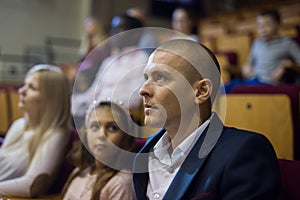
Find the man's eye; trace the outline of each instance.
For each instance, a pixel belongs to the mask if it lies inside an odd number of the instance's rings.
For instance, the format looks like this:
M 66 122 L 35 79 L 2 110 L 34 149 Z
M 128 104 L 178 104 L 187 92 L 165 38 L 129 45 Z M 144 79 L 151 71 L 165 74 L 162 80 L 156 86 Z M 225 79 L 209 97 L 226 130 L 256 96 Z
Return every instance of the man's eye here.
M 147 80 L 148 80 L 148 75 L 146 74 L 144 74 L 144 79 Z
M 166 77 L 160 74 L 156 74 L 154 78 L 156 81 L 166 81 Z

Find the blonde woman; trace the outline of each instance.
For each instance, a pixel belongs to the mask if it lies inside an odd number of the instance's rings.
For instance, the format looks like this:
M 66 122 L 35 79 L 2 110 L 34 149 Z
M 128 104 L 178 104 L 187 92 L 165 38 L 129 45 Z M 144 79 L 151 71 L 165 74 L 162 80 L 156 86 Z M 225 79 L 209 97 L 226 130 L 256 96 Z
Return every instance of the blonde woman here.
M 70 134 L 70 97 L 68 83 L 67 79 L 61 70 L 57 67 L 49 65 L 36 65 L 27 73 L 24 84 L 19 90 L 19 100 L 18 105 L 25 113 L 24 117 L 17 120 L 13 123 L 7 133 L 3 144 L 0 149 L 0 194 L 7 196 L 32 197 L 41 195 L 48 191 L 63 160 L 69 142 Z
M 64 188 L 63 197 L 64 200 L 79 200 L 83 199 L 88 200 L 115 200 L 124 199 L 129 200 L 134 199 L 134 194 L 131 173 L 125 170 L 132 165 L 131 153 L 127 153 L 134 147 L 134 138 L 126 133 L 131 132 L 130 124 L 131 118 L 126 112 L 122 105 L 108 101 L 100 101 L 90 107 L 86 115 L 85 130 L 82 137 L 83 143 L 77 143 L 79 145 L 73 155 L 74 161 L 76 167 L 70 176 Z M 82 145 L 85 144 L 86 148 Z

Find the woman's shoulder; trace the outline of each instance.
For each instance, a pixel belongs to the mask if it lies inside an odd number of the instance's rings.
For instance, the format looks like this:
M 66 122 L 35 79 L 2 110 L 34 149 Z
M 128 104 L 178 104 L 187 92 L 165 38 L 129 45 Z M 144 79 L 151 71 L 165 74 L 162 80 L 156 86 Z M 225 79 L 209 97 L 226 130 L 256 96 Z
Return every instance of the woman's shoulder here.
M 20 119 L 16 119 L 12 124 L 12 127 L 15 127 L 24 128 L 25 124 L 25 118 L 18 118 Z
M 26 123 L 24 118 L 20 118 L 16 120 L 15 120 L 10 127 L 7 133 L 5 138 L 6 140 L 10 137 L 14 135 L 18 135 L 22 133 L 21 132 L 25 127 L 25 125 Z

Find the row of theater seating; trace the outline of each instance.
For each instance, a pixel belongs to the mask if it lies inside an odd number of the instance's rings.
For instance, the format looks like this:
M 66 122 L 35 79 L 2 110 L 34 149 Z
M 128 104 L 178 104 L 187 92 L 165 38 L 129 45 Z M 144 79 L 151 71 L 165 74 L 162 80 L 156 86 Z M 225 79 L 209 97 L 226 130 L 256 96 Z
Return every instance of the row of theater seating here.
M 220 12 L 203 19 L 200 19 L 198 23 L 198 32 L 202 38 L 215 37 L 226 34 L 252 34 L 254 37 L 256 34 L 256 18 L 257 14 L 263 10 L 268 9 L 277 9 L 281 16 L 281 26 L 279 32 L 285 35 L 292 37 L 296 36 L 297 32 L 296 28 L 300 23 L 300 4 L 298 0 L 288 2 L 288 1 L 277 2 L 276 4 L 272 3 L 255 5 L 250 7 L 241 8 L 234 12 Z
M 300 160 L 300 117 L 299 98 L 300 86 L 294 85 L 279 85 L 277 86 L 238 86 L 232 89 L 232 93 L 220 97 L 215 105 L 215 109 L 220 115 L 223 118 L 226 125 L 233 126 L 259 132 L 266 135 L 269 138 L 276 150 L 278 157 L 284 159 L 293 159 Z M 23 111 L 19 109 L 17 105 L 18 99 L 17 91 L 15 87 L 0 88 L 0 136 L 4 136 L 12 122 L 23 115 Z M 147 137 L 157 130 L 143 130 L 147 128 L 142 128 L 142 133 L 138 134 L 142 137 Z
M 256 27 L 256 15 L 263 9 L 276 9 L 280 12 L 282 19 L 282 23 L 279 29 L 279 34 L 289 37 L 296 41 L 300 46 L 300 5 L 299 1 L 287 1 L 274 4 L 258 5 L 251 8 L 241 9 L 239 11 L 230 13 L 220 13 L 204 19 L 199 19 L 198 32 L 202 43 L 212 50 L 216 55 L 221 64 L 223 82 L 228 82 L 233 76 L 237 75 L 248 58 L 251 46 L 257 34 Z M 232 75 L 232 71 L 238 72 Z M 231 72 L 227 71 L 230 66 Z

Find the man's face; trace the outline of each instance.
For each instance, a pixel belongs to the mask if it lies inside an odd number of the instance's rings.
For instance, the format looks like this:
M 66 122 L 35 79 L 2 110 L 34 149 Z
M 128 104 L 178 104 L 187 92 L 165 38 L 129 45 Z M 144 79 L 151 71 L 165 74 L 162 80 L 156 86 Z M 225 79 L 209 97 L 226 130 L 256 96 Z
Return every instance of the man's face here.
M 151 56 L 144 71 L 145 82 L 140 90 L 140 95 L 143 96 L 145 117 L 145 125 L 152 127 L 164 127 L 166 128 L 171 126 L 178 125 L 185 116 L 185 114 L 190 114 L 193 106 L 194 97 L 193 90 L 191 86 L 191 82 L 185 60 L 174 54 L 164 51 L 159 50 Z
M 271 38 L 275 35 L 277 34 L 278 24 L 277 22 L 273 20 L 270 16 L 258 16 L 257 19 L 257 32 L 259 37 L 267 40 Z

